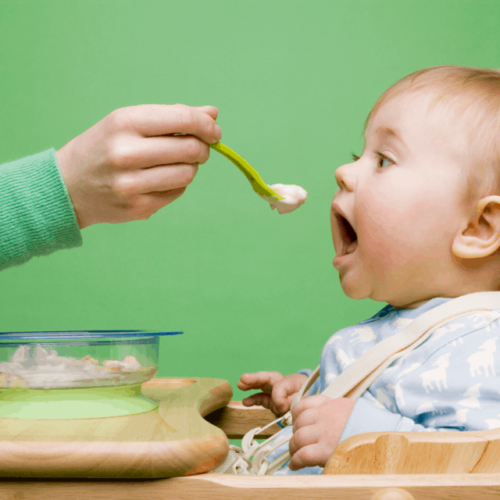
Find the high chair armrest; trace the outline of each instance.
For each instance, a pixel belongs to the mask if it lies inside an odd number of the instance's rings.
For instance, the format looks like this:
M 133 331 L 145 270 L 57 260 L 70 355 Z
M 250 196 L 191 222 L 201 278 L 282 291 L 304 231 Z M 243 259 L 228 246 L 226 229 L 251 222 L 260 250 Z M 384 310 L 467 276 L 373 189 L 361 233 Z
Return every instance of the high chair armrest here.
M 215 411 L 203 417 L 209 422 L 223 430 L 229 439 L 240 439 L 250 430 L 257 427 L 262 427 L 274 421 L 277 417 L 269 410 L 261 406 L 246 407 L 239 401 L 231 401 L 227 406 Z M 257 437 L 260 438 L 266 438 L 272 436 L 281 429 L 276 423 Z
M 435 474 L 500 473 L 500 428 L 486 431 L 464 432 L 386 432 L 361 434 L 350 437 L 339 445 L 326 464 L 323 474 Z

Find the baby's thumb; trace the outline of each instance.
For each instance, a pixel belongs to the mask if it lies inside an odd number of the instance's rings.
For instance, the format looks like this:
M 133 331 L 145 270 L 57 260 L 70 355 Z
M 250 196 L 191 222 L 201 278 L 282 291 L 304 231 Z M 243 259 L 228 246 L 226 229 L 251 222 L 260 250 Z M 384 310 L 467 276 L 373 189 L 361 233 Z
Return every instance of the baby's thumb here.
M 290 407 L 290 403 L 286 397 L 279 397 L 279 396 L 273 398 L 273 402 L 276 409 L 282 414 L 286 413 L 289 411 Z

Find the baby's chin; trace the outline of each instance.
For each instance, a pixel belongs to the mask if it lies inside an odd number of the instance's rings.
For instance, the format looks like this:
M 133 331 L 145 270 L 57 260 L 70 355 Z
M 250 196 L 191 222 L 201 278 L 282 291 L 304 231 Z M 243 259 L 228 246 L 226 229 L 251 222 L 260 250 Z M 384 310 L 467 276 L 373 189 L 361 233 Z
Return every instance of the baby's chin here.
M 368 271 L 362 266 L 357 265 L 342 269 L 339 273 L 339 280 L 343 291 L 346 296 L 355 300 L 360 300 L 368 298 L 375 301 L 384 302 L 389 302 L 390 298 L 394 295 L 387 287 L 387 283 L 379 280 L 375 273 Z
M 355 300 L 361 300 L 367 298 L 371 298 L 372 290 L 367 284 L 365 280 L 360 279 L 359 281 L 349 276 L 345 276 L 341 277 L 339 275 L 339 280 L 343 291 L 346 296 Z
M 360 300 L 368 298 L 376 302 L 381 302 L 390 304 L 397 308 L 402 308 L 400 297 L 399 300 L 394 299 L 392 295 L 379 289 L 378 290 L 367 286 L 365 282 L 362 286 L 356 286 L 353 282 L 349 283 L 345 281 L 341 280 L 341 286 L 344 293 L 348 297 L 355 300 Z

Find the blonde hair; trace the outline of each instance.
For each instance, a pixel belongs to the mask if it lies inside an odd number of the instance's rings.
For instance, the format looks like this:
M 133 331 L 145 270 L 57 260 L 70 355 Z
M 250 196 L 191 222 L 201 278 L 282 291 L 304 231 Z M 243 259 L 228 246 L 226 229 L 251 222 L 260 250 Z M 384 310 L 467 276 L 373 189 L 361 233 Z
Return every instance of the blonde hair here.
M 438 104 L 453 113 L 454 123 L 462 126 L 466 133 L 465 155 L 463 159 L 466 166 L 465 175 L 469 185 L 468 197 L 486 196 L 492 194 L 500 194 L 500 70 L 451 65 L 431 67 L 417 71 L 401 79 L 386 90 L 380 97 L 366 119 L 364 130 L 380 108 L 389 101 L 402 94 L 423 91 L 433 91 L 435 96 L 431 103 L 431 108 Z

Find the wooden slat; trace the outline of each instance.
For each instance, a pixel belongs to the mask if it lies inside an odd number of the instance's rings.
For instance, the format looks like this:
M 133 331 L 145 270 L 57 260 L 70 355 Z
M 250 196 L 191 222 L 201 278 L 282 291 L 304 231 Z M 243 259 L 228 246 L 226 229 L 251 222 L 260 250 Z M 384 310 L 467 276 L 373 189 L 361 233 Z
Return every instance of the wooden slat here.
M 1 480 L 0 485 L 0 499 L 42 500 L 163 500 L 167 499 L 180 500 L 253 500 L 259 498 L 269 500 L 397 500 L 394 496 L 381 496 L 384 492 L 396 489 L 406 491 L 416 500 L 498 500 L 500 496 L 500 476 L 491 474 L 419 475 L 348 475 L 330 476 L 326 475 L 312 476 L 236 476 L 216 474 L 203 474 L 195 476 L 152 480 L 121 481 L 105 480 L 50 480 Z
M 389 433 L 369 433 L 353 436 L 340 444 L 325 466 L 325 474 L 442 474 L 446 473 L 455 474 L 459 473 L 482 472 L 477 466 L 488 447 L 488 440 L 473 433 L 463 432 L 430 433 L 422 432 L 408 433 L 398 432 Z M 491 464 L 495 451 L 488 463 Z M 497 452 L 497 468 L 499 463 Z
M 474 467 L 471 472 L 476 473 L 500 473 L 500 440 L 496 440 L 488 441 L 486 449 L 481 458 Z
M 246 407 L 239 401 L 232 401 L 225 407 L 220 409 L 205 417 L 207 421 L 218 427 L 224 431 L 229 439 L 241 439 L 248 431 L 257 427 L 263 427 L 276 419 L 275 415 L 269 410 L 261 406 Z M 256 436 L 258 438 L 267 438 L 282 429 L 276 424 Z

